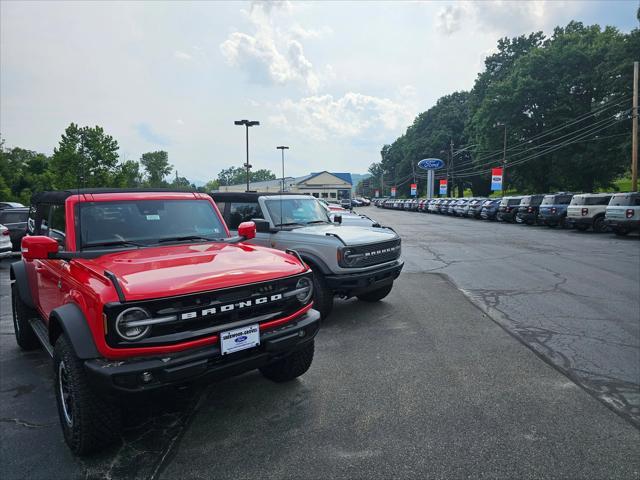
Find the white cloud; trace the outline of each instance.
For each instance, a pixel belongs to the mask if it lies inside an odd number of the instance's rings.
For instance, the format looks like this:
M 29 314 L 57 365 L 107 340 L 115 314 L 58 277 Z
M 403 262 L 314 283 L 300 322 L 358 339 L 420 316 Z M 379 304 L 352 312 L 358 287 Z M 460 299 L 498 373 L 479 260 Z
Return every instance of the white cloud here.
M 554 22 L 558 12 L 564 10 L 567 15 L 582 8 L 579 2 L 540 0 L 489 0 L 481 2 L 469 1 L 461 1 L 440 8 L 436 16 L 436 29 L 446 35 L 451 35 L 466 28 L 480 31 L 484 33 L 489 32 L 501 35 L 516 35 L 525 34 L 535 30 L 548 29 Z
M 308 136 L 316 140 L 339 137 L 352 139 L 364 135 L 370 140 L 377 139 L 381 135 L 396 132 L 410 123 L 415 115 L 415 109 L 409 105 L 389 99 L 366 95 L 359 93 L 350 92 L 339 98 L 335 98 L 331 95 L 323 95 L 309 96 L 296 101 L 288 99 L 278 104 L 277 108 L 281 113 L 270 117 L 269 121 L 280 127 L 286 128 Z
M 253 83 L 284 85 L 293 82 L 303 84 L 310 93 L 318 92 L 320 81 L 311 61 L 305 55 L 303 46 L 300 40 L 319 37 L 331 31 L 327 28 L 318 30 L 306 29 L 297 24 L 288 28 L 280 16 L 290 9 L 288 2 L 277 3 L 267 2 L 252 3 L 249 13 L 245 12 L 255 31 L 251 34 L 235 31 L 219 47 L 228 64 L 244 69 Z M 273 20 L 276 15 L 280 15 L 277 22 Z M 276 23 L 281 26 L 275 28 Z
M 461 22 L 463 15 L 467 12 L 467 7 L 463 4 L 457 4 L 455 5 L 449 5 L 440 9 L 437 15 L 437 22 L 436 26 L 439 31 L 448 35 L 450 35 L 461 28 Z
M 192 60 L 193 57 L 189 54 L 185 52 L 177 50 L 175 51 L 174 52 L 174 57 L 181 60 Z

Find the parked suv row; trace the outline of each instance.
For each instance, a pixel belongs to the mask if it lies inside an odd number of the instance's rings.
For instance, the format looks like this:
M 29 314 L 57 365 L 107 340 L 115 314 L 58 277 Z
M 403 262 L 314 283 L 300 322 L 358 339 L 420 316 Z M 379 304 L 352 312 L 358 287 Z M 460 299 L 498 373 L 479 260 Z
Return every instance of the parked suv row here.
M 74 454 L 87 454 L 119 439 L 123 414 L 131 396 L 206 379 L 218 379 L 256 369 L 273 382 L 287 382 L 304 374 L 311 365 L 321 318 L 329 315 L 334 295 L 375 303 L 388 295 L 403 266 L 400 237 L 391 229 L 379 226 L 356 227 L 332 220 L 326 207 L 313 197 L 305 195 L 219 194 L 150 190 L 84 189 L 35 193 L 25 221 L 26 233 L 21 242 L 22 260 L 11 264 L 10 273 L 14 333 L 18 346 L 27 351 L 43 346 L 53 360 L 54 392 L 64 439 Z
M 382 198 L 374 200 L 374 205 L 381 208 L 447 215 L 530 225 L 544 225 L 551 227 L 573 228 L 583 231 L 591 229 L 595 232 L 613 231 L 618 235 L 624 235 L 639 229 L 640 215 L 640 196 L 637 192 L 617 193 L 596 193 L 576 194 L 564 192 L 549 194 L 537 194 L 496 198 L 471 197 L 461 198 L 409 199 Z

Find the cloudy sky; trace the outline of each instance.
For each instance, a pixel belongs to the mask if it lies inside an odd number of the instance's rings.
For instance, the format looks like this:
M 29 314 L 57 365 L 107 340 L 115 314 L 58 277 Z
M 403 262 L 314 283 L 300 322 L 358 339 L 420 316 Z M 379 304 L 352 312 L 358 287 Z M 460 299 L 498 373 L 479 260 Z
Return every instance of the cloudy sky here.
M 194 3 L 11 2 L 0 2 L 0 133 L 8 146 L 20 146 L 50 154 L 69 122 L 102 126 L 119 141 L 121 157 L 137 160 L 143 152 L 164 149 L 181 175 L 202 182 L 216 177 L 221 168 L 244 163 L 244 130 L 232 121 L 245 118 L 262 122 L 250 130 L 251 163 L 257 168 L 268 168 L 280 174 L 278 145 L 288 145 L 287 174 L 300 175 L 321 169 L 365 173 L 370 163 L 379 160 L 380 147 L 402 134 L 418 112 L 426 110 L 442 95 L 470 87 L 498 38 L 541 30 L 547 32 L 574 19 L 590 24 L 613 25 L 627 32 L 637 26 L 638 0 L 608 1 L 387 2 L 198 2 Z

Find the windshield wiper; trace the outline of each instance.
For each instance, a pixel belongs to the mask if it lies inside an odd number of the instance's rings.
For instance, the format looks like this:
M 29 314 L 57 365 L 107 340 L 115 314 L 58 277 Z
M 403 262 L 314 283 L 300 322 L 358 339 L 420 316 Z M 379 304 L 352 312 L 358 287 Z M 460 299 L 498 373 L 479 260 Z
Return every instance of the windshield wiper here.
M 274 225 L 277 227 L 291 226 L 296 225 L 303 225 L 298 222 L 290 222 L 286 223 L 281 223 Z
M 195 235 L 188 235 L 186 236 L 182 236 L 165 238 L 158 240 L 157 244 L 158 243 L 161 243 L 177 241 L 182 241 L 197 240 L 206 241 L 208 242 L 213 240 L 207 237 Z
M 315 221 L 306 222 L 307 225 L 321 223 L 329 223 L 328 221 L 324 220 L 313 220 Z
M 81 245 L 81 248 L 102 247 L 123 246 L 127 246 L 144 247 L 145 245 L 137 242 L 124 240 L 114 240 L 116 241 L 98 242 L 90 243 Z

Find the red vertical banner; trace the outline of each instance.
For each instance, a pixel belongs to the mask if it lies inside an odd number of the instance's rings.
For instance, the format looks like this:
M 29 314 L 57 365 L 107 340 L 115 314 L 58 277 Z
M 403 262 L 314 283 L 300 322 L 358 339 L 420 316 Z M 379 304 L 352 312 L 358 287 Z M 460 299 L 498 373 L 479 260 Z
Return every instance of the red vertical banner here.
M 503 176 L 503 169 L 501 168 L 492 168 L 491 191 L 493 191 L 502 190 Z
M 396 191 L 397 191 L 395 186 L 392 186 L 391 189 L 391 197 L 395 197 L 396 195 Z
M 447 180 L 445 179 L 441 179 L 439 185 L 439 194 L 442 195 L 446 195 L 447 193 Z
M 410 183 L 411 195 L 412 196 L 416 196 L 417 192 L 417 185 L 416 183 L 412 183 L 411 185 Z

